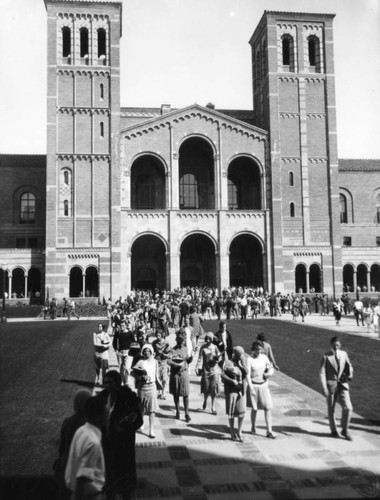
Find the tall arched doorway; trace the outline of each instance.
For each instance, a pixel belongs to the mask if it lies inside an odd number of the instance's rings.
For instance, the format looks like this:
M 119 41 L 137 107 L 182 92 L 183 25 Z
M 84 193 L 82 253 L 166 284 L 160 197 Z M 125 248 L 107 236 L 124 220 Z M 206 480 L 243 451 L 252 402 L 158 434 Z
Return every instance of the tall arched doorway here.
M 145 155 L 135 160 L 131 169 L 131 209 L 163 209 L 166 207 L 165 188 L 165 170 L 163 164 L 155 157 L 151 155 Z
M 90 266 L 86 269 L 85 280 L 85 296 L 88 297 L 98 297 L 99 295 L 99 277 L 97 268 L 94 266 Z
M 41 294 L 41 275 L 40 271 L 36 268 L 31 268 L 28 273 L 27 288 L 28 294 L 31 298 L 35 297 L 37 292 Z
M 11 295 L 12 297 L 17 294 L 17 297 L 23 297 L 25 293 L 25 273 L 23 269 L 21 268 L 17 268 L 13 270 L 12 275 L 12 286 Z
M 354 268 L 352 264 L 345 264 L 343 268 L 343 290 L 346 292 L 351 292 L 355 291 L 354 288 Z
M 179 203 L 181 209 L 215 209 L 214 166 L 214 161 L 213 150 L 206 140 L 193 137 L 186 140 L 181 146 L 179 150 Z
M 0 268 L 0 296 L 2 299 L 5 291 L 8 297 L 9 284 L 9 277 L 8 270 Z
M 81 268 L 77 266 L 74 267 L 70 269 L 70 276 L 69 291 L 70 297 L 78 297 L 83 296 L 83 272 Z
M 323 289 L 321 268 L 319 264 L 314 263 L 310 267 L 309 276 L 310 292 L 321 293 Z
M 380 292 L 380 265 L 378 264 L 373 264 L 371 267 L 370 274 L 371 292 L 374 288 L 374 291 L 379 292 Z
M 230 210 L 237 209 L 247 210 L 252 209 L 261 209 L 261 182 L 260 167 L 251 158 L 243 157 L 238 157 L 232 161 L 228 168 L 228 205 Z
M 152 290 L 156 288 L 162 289 L 166 289 L 166 249 L 162 240 L 156 236 L 150 235 L 143 235 L 136 239 L 132 246 L 131 268 L 132 288 L 137 289 Z
M 305 293 L 307 289 L 307 287 L 306 266 L 303 264 L 299 264 L 296 266 L 295 273 L 295 289 L 296 293 Z
M 367 289 L 367 279 L 368 269 L 366 264 L 359 264 L 357 267 L 357 286 L 360 287 L 361 291 L 366 291 Z
M 252 235 L 243 234 L 235 237 L 231 243 L 229 251 L 230 286 L 246 286 L 261 287 L 265 288 L 263 268 L 263 249 L 260 241 Z
M 180 251 L 180 267 L 181 279 L 180 277 L 181 286 L 205 286 L 216 287 L 216 267 L 215 248 L 214 244 L 210 238 L 201 234 L 194 234 L 187 237 L 182 243 Z

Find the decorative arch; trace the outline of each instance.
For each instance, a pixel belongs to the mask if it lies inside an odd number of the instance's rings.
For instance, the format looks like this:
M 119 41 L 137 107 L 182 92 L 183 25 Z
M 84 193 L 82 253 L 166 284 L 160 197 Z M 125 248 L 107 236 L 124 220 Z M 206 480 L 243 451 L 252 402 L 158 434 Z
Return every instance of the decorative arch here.
M 306 293 L 307 289 L 307 271 L 308 267 L 306 266 L 308 265 L 303 262 L 301 262 L 296 265 L 295 270 L 295 292 L 298 293 Z
M 23 267 L 19 266 L 15 268 L 14 268 L 11 273 L 12 281 L 11 292 L 11 296 L 12 298 L 16 298 L 25 297 L 25 283 L 26 271 Z
M 368 285 L 367 287 L 368 282 L 368 278 L 369 266 L 365 263 L 360 263 L 357 267 L 357 286 L 360 287 L 361 291 L 368 291 Z
M 288 33 L 284 33 L 281 38 L 281 45 L 282 53 L 281 51 L 282 59 L 282 63 L 283 69 L 291 72 L 295 72 L 295 47 L 294 40 L 293 36 Z
M 346 263 L 343 267 L 343 291 L 348 292 L 352 291 L 351 292 L 355 291 L 355 284 L 354 279 L 355 269 L 356 271 L 354 264 L 350 263 Z
M 42 283 L 41 271 L 35 267 L 31 267 L 28 272 L 27 277 L 27 296 L 33 298 L 36 297 L 37 292 L 41 297 Z
M 130 246 L 128 250 L 128 254 L 131 255 L 132 253 L 132 247 L 135 242 L 142 236 L 150 236 L 158 238 L 163 244 L 165 248 L 165 253 L 168 254 L 169 252 L 169 245 L 167 241 L 162 235 L 156 232 L 152 231 L 143 231 L 143 232 L 136 234 L 131 240 Z
M 263 178 L 261 165 L 247 155 L 236 155 L 229 164 L 227 176 L 228 188 L 228 203 L 229 209 L 239 209 L 243 210 L 258 209 L 262 209 L 262 196 L 263 188 L 262 184 Z
M 354 210 L 353 197 L 351 192 L 347 189 L 343 187 L 339 187 L 340 207 L 340 223 L 354 223 Z
M 316 72 L 320 73 L 322 68 L 321 67 L 321 46 L 320 39 L 315 35 L 311 35 L 307 38 L 308 50 L 308 62 L 310 69 Z
M 323 291 L 323 277 L 322 268 L 320 264 L 321 263 L 313 263 L 310 265 L 309 272 L 309 292 L 318 293 L 322 293 Z
M 41 198 L 39 190 L 35 187 L 30 185 L 25 185 L 15 189 L 13 196 L 13 224 L 33 224 L 38 223 L 41 217 Z M 33 200 L 31 206 L 28 202 Z
M 85 284 L 84 297 L 99 297 L 99 275 L 98 268 L 93 265 L 88 265 L 85 270 Z
M 144 233 L 137 236 L 132 242 L 130 251 L 131 257 L 131 281 L 132 289 L 148 289 L 153 290 L 157 288 L 163 289 L 167 288 L 167 245 L 164 239 L 158 235 L 153 233 Z
M 180 247 L 180 280 L 181 286 L 206 286 L 217 287 L 216 268 L 216 258 L 217 248 L 215 240 L 207 233 L 195 231 L 186 235 L 182 240 Z M 192 274 L 191 269 L 198 271 Z
M 83 279 L 84 271 L 82 267 L 78 265 L 71 267 L 69 274 L 69 293 L 70 297 L 80 297 L 84 295 L 83 290 Z
M 236 234 L 232 237 L 229 243 L 229 271 L 230 275 L 229 280 L 230 286 L 245 286 L 262 287 L 266 288 L 264 280 L 264 251 L 265 245 L 261 238 L 253 232 L 244 231 Z
M 166 174 L 165 163 L 156 155 L 144 153 L 137 156 L 134 160 L 131 166 L 131 209 L 162 209 L 166 208 Z
M 380 263 L 375 263 L 371 265 L 370 272 L 370 281 L 371 291 L 373 291 L 380 292 Z

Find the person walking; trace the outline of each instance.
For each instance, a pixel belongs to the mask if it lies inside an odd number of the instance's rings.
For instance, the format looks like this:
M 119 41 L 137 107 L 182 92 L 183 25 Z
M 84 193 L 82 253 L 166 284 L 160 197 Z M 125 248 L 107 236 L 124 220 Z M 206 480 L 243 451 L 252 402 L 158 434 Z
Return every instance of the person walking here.
M 204 395 L 203 410 L 206 410 L 208 397 L 210 396 L 211 400 L 211 413 L 216 416 L 217 413 L 215 407 L 215 399 L 218 392 L 219 384 L 219 372 L 220 372 L 218 364 L 221 358 L 221 354 L 216 345 L 212 343 L 214 336 L 213 332 L 207 332 L 205 335 L 205 343 L 201 346 L 196 367 L 196 371 L 197 375 L 201 375 L 201 393 Z
M 343 304 L 341 300 L 339 299 L 335 299 L 333 303 L 333 313 L 335 318 L 336 324 L 336 326 L 340 326 L 341 316 L 342 316 Z
M 256 422 L 257 412 L 260 408 L 264 410 L 266 426 L 267 430 L 266 437 L 272 439 L 276 438 L 272 431 L 272 420 L 271 411 L 273 407 L 273 403 L 267 379 L 273 374 L 273 366 L 264 352 L 263 346 L 258 340 L 251 345 L 252 357 L 248 357 L 246 362 L 248 374 L 247 375 L 248 386 L 247 393 L 247 406 L 251 408 L 251 432 L 256 435 Z
M 170 351 L 170 347 L 168 343 L 165 339 L 162 330 L 157 330 L 156 337 L 152 344 L 153 350 L 154 348 L 155 358 L 158 364 L 158 380 L 162 388 L 159 391 L 157 398 L 165 400 L 166 398 L 166 388 L 167 382 L 169 378 L 169 368 L 167 362 L 168 356 Z
M 350 397 L 349 382 L 353 376 L 353 368 L 346 351 L 341 350 L 341 342 L 338 336 L 331 337 L 331 349 L 322 356 L 320 367 L 320 379 L 325 397 L 327 401 L 328 414 L 331 433 L 332 437 L 339 437 L 335 417 L 335 408 L 337 401 L 342 407 L 342 436 L 349 440 L 353 440 L 348 430 L 353 409 Z
M 236 346 L 233 350 L 231 359 L 226 360 L 223 366 L 221 377 L 224 384 L 225 402 L 226 412 L 228 419 L 230 433 L 232 441 L 243 441 L 242 430 L 246 409 L 246 399 L 247 373 L 244 361 L 244 349 L 240 346 Z M 235 431 L 235 418 L 237 418 L 237 431 Z
M 93 333 L 93 343 L 95 351 L 94 355 L 96 375 L 95 385 L 101 385 L 101 380 L 104 384 L 105 375 L 109 365 L 109 348 L 111 343 L 110 338 L 108 334 L 105 330 L 105 325 L 99 322 L 97 331 Z
M 233 346 L 232 337 L 230 333 L 227 329 L 226 321 L 221 321 L 219 324 L 219 330 L 215 333 L 214 337 L 213 342 L 218 348 L 220 352 L 224 355 L 224 359 L 231 359 L 233 350 Z
M 357 326 L 360 326 L 359 323 L 361 320 L 362 326 L 364 326 L 363 309 L 363 302 L 359 299 L 361 298 L 357 298 L 357 299 L 354 303 L 354 315 L 356 320 Z
M 264 332 L 260 332 L 257 336 L 257 341 L 258 341 L 262 344 L 264 352 L 272 364 L 274 368 L 274 369 L 279 370 L 279 368 L 277 364 L 276 363 L 273 353 L 272 348 L 270 344 L 267 340 L 266 336 Z

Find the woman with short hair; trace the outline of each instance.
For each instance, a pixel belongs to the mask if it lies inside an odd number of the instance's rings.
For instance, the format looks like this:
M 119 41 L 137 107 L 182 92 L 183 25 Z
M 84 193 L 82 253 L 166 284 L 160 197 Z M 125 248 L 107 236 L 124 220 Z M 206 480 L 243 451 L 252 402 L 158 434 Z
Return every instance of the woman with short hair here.
M 212 343 L 215 335 L 211 332 L 207 332 L 205 335 L 205 342 L 200 349 L 196 369 L 196 373 L 201 376 L 201 393 L 204 395 L 203 410 L 206 410 L 208 397 L 211 396 L 211 413 L 216 416 L 217 413 L 214 406 L 215 398 L 218 392 L 219 380 L 219 374 L 220 372 L 218 364 L 221 358 L 221 354 L 217 346 Z

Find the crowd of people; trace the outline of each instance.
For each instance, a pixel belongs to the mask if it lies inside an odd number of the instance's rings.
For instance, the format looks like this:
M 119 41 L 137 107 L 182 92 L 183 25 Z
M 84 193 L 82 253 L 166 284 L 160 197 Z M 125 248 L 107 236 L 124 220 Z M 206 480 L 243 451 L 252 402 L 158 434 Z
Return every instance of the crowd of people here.
M 211 415 L 217 415 L 215 401 L 224 386 L 225 409 L 230 437 L 234 441 L 243 441 L 242 427 L 248 409 L 250 413 L 250 432 L 256 435 L 256 419 L 258 410 L 264 410 L 267 439 L 274 439 L 271 412 L 273 405 L 268 379 L 279 368 L 264 332 L 259 333 L 252 343 L 250 355 L 240 346 L 234 346 L 226 321 L 221 320 L 222 311 L 227 318 L 238 317 L 244 319 L 254 314 L 257 299 L 261 315 L 269 302 L 269 315 L 283 314 L 287 310 L 280 294 L 267 295 L 264 291 L 254 290 L 218 295 L 215 290 L 194 288 L 180 293 L 160 293 L 140 292 L 107 304 L 109 324 L 99 323 L 93 335 L 97 395 L 93 396 L 87 391 L 79 391 L 74 400 L 75 414 L 65 421 L 62 428 L 59 456 L 55 469 L 61 485 L 62 498 L 86 498 L 129 499 L 136 487 L 135 439 L 138 430 L 155 440 L 155 417 L 161 400 L 166 400 L 168 391 L 172 395 L 176 419 L 181 419 L 182 409 L 185 422 L 191 423 L 190 378 L 191 369 L 200 379 L 200 390 L 203 396 L 202 410 L 207 412 L 209 400 Z M 347 382 L 352 376 L 352 368 L 345 353 L 340 351 L 339 339 L 334 338 L 331 351 L 324 356 L 321 365 L 321 381 L 327 400 L 332 436 L 337 434 L 334 412 L 336 402 L 340 402 L 344 409 L 344 437 L 351 439 L 348 429 L 352 406 L 347 393 Z M 220 320 L 218 332 L 204 331 L 203 320 L 216 317 Z M 292 313 L 297 302 L 300 311 L 307 302 L 305 297 L 288 295 Z M 109 370 L 109 353 L 111 344 L 116 354 L 119 370 Z M 175 331 L 175 343 L 171 342 L 168 333 Z M 344 377 L 345 385 L 338 382 Z M 305 308 L 305 315 L 311 310 Z

